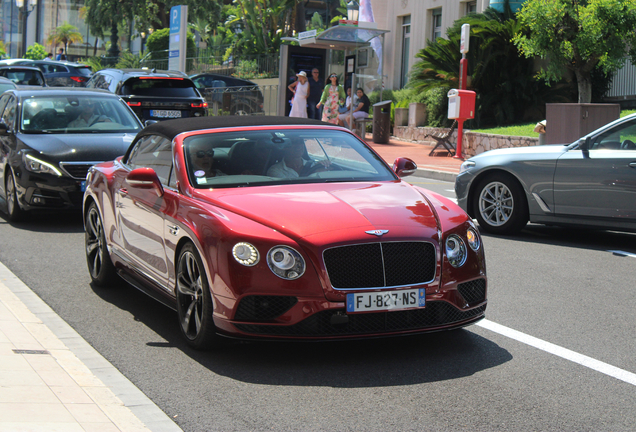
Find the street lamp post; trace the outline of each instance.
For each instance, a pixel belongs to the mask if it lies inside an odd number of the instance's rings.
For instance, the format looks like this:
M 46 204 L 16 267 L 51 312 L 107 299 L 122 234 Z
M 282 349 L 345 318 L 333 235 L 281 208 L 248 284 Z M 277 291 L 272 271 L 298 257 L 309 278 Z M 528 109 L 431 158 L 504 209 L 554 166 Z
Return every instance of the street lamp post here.
M 25 4 L 25 0 L 16 0 L 16 5 L 22 16 L 22 20 L 23 24 L 22 29 L 22 58 L 26 54 L 27 32 L 27 20 L 30 13 L 36 8 L 38 0 L 28 0 L 28 4 Z
M 355 0 L 351 0 L 347 5 L 347 17 L 348 21 L 358 22 L 359 12 L 359 5 Z

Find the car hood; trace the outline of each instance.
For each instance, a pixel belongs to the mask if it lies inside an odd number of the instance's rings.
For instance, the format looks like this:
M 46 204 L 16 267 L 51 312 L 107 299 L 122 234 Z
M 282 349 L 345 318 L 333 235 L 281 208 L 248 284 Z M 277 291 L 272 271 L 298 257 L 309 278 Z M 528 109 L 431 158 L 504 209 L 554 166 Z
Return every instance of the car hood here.
M 410 238 L 434 237 L 438 232 L 439 223 L 437 213 L 423 193 L 406 182 L 397 181 L 384 183 L 322 184 L 263 187 L 257 188 L 247 188 L 230 192 L 201 192 L 213 196 L 220 206 L 272 228 L 296 240 L 303 238 L 309 240 L 313 236 L 320 236 L 324 241 L 329 237 L 337 238 L 341 241 L 351 236 L 370 239 L 366 231 L 377 230 L 389 230 L 390 234 L 381 238 L 386 239 L 392 237 Z
M 136 134 L 130 133 L 100 133 L 98 134 L 20 134 L 19 137 L 23 144 L 43 154 L 56 159 L 74 161 L 101 161 L 112 160 L 121 155 L 125 154 Z
M 548 155 L 552 155 L 556 158 L 567 150 L 569 146 L 558 144 L 554 145 L 544 145 L 498 149 L 487 151 L 471 158 L 473 160 L 477 160 L 490 157 L 500 157 L 517 158 L 521 159 L 530 158 L 540 155 L 544 156 Z

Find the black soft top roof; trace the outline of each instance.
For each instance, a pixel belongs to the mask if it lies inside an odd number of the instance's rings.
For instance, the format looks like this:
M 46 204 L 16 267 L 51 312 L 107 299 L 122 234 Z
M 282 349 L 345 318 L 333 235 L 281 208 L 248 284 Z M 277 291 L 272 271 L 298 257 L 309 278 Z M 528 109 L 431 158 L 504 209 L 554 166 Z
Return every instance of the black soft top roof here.
M 157 134 L 162 135 L 171 140 L 180 133 L 197 130 L 233 127 L 284 125 L 292 125 L 335 126 L 329 123 L 311 119 L 275 116 L 207 116 L 205 117 L 195 117 L 183 119 L 162 121 L 149 126 L 140 132 L 138 136 Z

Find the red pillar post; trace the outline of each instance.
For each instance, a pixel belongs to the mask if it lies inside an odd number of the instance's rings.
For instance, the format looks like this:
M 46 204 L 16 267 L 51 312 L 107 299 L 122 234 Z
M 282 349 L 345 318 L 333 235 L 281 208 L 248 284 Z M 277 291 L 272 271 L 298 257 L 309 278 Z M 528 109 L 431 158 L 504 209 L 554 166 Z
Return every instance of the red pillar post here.
M 457 139 L 456 152 L 453 158 L 462 159 L 463 161 L 462 151 L 463 129 L 463 125 L 464 119 L 457 119 L 458 124 L 457 133 Z M 459 86 L 461 90 L 466 90 L 467 72 L 468 63 L 464 53 L 460 62 L 460 79 Z

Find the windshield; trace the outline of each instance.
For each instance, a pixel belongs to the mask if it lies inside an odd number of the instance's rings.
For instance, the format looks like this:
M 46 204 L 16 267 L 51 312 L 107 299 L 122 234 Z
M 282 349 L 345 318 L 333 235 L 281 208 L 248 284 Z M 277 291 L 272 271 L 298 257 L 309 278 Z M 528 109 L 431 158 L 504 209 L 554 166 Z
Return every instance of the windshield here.
M 396 176 L 365 144 L 346 132 L 333 130 L 306 129 L 302 130 L 268 131 L 243 131 L 220 133 L 213 133 L 189 137 L 184 140 L 184 149 L 190 183 L 197 188 L 235 187 L 282 184 L 353 181 L 382 181 L 395 180 Z
M 128 79 L 122 87 L 121 94 L 124 95 L 145 96 L 168 97 L 200 97 L 193 83 L 190 79 L 176 78 L 166 78 L 144 77 L 142 78 L 136 78 Z
M 142 128 L 134 114 L 119 98 L 101 97 L 94 95 L 80 95 L 32 96 L 22 101 L 21 130 L 26 133 L 100 133 L 123 132 L 137 132 Z

